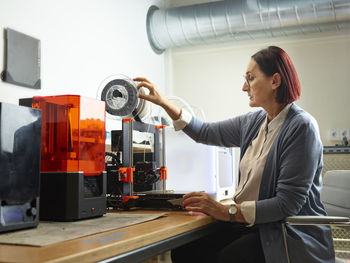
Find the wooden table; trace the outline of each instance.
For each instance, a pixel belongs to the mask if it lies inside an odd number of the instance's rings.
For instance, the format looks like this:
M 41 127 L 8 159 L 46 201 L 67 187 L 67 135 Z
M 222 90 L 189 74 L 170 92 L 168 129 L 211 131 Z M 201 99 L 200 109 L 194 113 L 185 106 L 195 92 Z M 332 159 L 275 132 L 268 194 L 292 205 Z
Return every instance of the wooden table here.
M 217 226 L 214 219 L 208 216 L 201 214 L 190 214 L 185 211 L 167 211 L 165 216 L 155 220 L 109 231 L 43 247 L 37 247 L 14 245 L 8 245 L 0 244 L 0 262 L 75 262 L 95 262 L 105 260 L 105 262 L 139 262 L 160 254 L 176 247 L 194 240 L 214 231 Z M 142 211 L 142 213 L 159 213 L 159 211 Z M 99 243 L 98 241 L 104 239 L 108 242 Z M 129 213 L 141 213 L 141 211 L 134 211 Z

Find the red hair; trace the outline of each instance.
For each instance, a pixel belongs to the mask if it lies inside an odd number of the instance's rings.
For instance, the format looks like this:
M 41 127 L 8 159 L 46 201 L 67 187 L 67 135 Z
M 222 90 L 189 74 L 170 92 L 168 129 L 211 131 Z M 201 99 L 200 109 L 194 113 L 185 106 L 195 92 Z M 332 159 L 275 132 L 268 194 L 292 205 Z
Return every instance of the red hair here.
M 274 46 L 270 46 L 265 49 L 263 49 L 254 54 L 252 57 L 259 66 L 260 70 L 267 76 L 271 77 L 274 73 L 279 73 L 281 77 L 281 84 L 277 90 L 276 101 L 281 104 L 290 103 L 300 98 L 301 94 L 301 87 L 299 79 L 295 68 L 290 58 L 286 52 L 282 49 L 278 47 Z

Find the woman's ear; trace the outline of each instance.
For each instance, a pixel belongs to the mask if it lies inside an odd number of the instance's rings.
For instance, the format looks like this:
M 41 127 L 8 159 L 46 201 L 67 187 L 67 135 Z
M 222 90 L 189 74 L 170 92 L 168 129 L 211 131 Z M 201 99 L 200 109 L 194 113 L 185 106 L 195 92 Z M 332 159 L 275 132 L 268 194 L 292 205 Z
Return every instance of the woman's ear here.
M 272 79 L 273 89 L 277 89 L 281 84 L 281 75 L 278 73 L 274 73 L 272 77 Z

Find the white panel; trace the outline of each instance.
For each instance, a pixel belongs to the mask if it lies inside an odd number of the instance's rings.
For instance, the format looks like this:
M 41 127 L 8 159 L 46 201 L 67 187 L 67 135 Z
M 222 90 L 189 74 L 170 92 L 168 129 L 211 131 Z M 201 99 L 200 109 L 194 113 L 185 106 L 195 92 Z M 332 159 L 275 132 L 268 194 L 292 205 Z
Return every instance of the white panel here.
M 216 172 L 215 161 L 215 147 L 197 143 L 190 138 L 183 131 L 176 132 L 170 127 L 166 129 L 166 156 L 168 171 L 167 188 L 168 190 L 183 191 L 187 192 L 192 191 L 204 191 L 213 195 L 215 194 L 216 181 L 214 176 Z
M 216 165 L 217 172 L 216 175 L 217 180 L 216 189 L 216 200 L 218 201 L 231 198 L 233 197 L 237 186 L 238 176 L 239 170 L 240 148 L 236 147 L 234 148 L 230 148 L 216 147 L 217 160 Z
M 232 198 L 235 192 L 239 166 L 239 148 L 226 148 L 210 146 L 195 142 L 182 131 L 176 132 L 170 127 L 166 129 L 166 162 L 168 169 L 167 190 L 173 190 L 179 192 L 204 191 L 208 193 L 218 201 L 225 199 Z

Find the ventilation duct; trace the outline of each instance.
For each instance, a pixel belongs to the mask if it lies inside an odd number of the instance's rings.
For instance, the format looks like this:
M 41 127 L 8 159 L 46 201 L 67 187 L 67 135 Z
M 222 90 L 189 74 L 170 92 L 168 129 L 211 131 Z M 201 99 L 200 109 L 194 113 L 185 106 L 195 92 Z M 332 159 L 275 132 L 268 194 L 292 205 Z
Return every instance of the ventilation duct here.
M 150 7 L 147 16 L 147 32 L 150 43 L 153 49 L 157 53 L 162 53 L 166 48 L 234 41 L 247 40 L 262 38 L 282 37 L 285 36 L 350 28 L 350 0 L 239 0 L 228 0 L 222 1 L 206 3 L 161 10 L 154 6 Z

